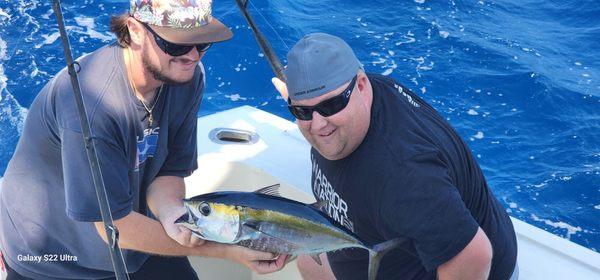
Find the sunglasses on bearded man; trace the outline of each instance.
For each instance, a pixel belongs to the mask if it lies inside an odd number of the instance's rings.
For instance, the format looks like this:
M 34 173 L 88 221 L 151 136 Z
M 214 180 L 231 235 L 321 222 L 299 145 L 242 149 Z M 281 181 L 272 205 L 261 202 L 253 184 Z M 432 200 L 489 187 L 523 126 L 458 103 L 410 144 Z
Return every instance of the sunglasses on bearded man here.
M 195 47 L 199 53 L 205 52 L 211 47 L 212 43 L 205 43 L 193 45 L 182 45 L 170 42 L 166 40 L 161 37 L 145 23 L 141 22 L 144 27 L 152 34 L 156 43 L 161 50 L 167 54 L 174 57 L 180 56 L 186 54 L 190 51 Z
M 312 106 L 291 105 L 291 100 L 288 96 L 288 109 L 297 119 L 307 121 L 312 119 L 314 110 L 324 117 L 328 117 L 333 115 L 339 112 L 345 108 L 349 102 L 351 94 L 355 86 L 356 82 L 358 76 L 354 76 L 347 88 L 343 90 L 340 94 L 324 100 L 317 104 Z

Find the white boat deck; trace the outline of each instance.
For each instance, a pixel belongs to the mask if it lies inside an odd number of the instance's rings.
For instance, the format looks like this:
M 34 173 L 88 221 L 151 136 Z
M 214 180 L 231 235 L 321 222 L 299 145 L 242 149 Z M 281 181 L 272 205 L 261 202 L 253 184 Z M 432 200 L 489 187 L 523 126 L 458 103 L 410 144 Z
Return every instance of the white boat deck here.
M 312 200 L 312 193 L 310 189 L 311 169 L 309 155 L 310 146 L 304 139 L 295 124 L 272 114 L 248 106 L 244 106 L 200 118 L 198 122 L 199 168 L 187 181 L 190 196 L 217 190 L 239 190 L 252 191 L 260 187 L 275 183 L 281 183 L 284 188 L 283 195 L 308 202 Z M 600 279 L 600 254 L 519 220 L 513 218 L 519 249 L 518 261 L 520 270 L 520 279 Z M 245 130 L 257 133 L 260 138 L 253 144 L 218 144 L 208 138 L 214 128 L 225 128 Z M 290 268 L 283 273 L 272 275 L 264 279 L 299 279 L 294 269 Z M 223 279 L 263 279 L 255 275 L 247 278 L 218 278 Z M 201 275 L 208 272 L 204 269 L 199 271 Z

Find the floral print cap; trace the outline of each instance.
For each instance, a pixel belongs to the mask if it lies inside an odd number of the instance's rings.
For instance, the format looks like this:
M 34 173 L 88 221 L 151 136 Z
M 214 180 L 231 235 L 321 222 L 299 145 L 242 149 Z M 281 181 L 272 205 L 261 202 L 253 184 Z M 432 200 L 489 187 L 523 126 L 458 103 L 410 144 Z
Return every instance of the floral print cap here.
M 130 15 L 139 21 L 147 24 L 164 39 L 173 43 L 188 44 L 195 44 L 228 40 L 232 37 L 231 30 L 216 19 L 212 17 L 212 0 L 130 0 Z

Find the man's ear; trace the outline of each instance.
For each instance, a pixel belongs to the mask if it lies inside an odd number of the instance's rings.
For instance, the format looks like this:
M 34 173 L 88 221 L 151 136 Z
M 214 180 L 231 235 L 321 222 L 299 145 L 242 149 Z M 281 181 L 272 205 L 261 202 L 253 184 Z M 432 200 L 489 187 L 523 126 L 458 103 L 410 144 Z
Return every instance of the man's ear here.
M 367 86 L 368 78 L 363 72 L 360 72 L 356 75 L 358 75 L 357 82 L 356 81 L 357 86 L 360 91 L 363 91 L 366 86 Z
M 127 23 L 127 28 L 128 28 L 131 41 L 131 45 L 135 46 L 139 46 L 142 44 L 145 34 L 145 29 L 142 25 L 141 23 L 140 23 L 132 17 L 129 17 Z
M 273 77 L 272 80 L 271 80 L 274 86 L 280 94 L 284 100 L 285 101 L 287 102 L 288 98 L 288 93 L 287 88 L 285 82 L 281 81 L 279 78 L 275 77 Z
M 368 77 L 363 73 L 359 73 L 358 76 L 357 80 L 356 85 L 358 88 L 359 92 L 358 96 L 360 97 L 361 102 L 367 110 L 369 110 L 370 104 L 373 100 L 369 99 L 367 91 L 365 91 L 366 88 L 370 86 L 369 83 Z

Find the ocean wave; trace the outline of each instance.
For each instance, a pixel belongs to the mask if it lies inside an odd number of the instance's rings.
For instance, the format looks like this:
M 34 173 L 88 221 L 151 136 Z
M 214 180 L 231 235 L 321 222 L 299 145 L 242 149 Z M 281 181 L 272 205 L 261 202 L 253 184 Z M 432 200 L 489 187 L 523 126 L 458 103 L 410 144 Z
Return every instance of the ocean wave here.
M 0 132 L 0 135 L 8 135 L 9 129 L 13 127 L 16 128 L 19 134 L 22 132 L 24 121 L 28 110 L 22 107 L 14 97 L 7 89 L 7 78 L 4 72 L 4 63 L 0 63 L 0 129 L 4 130 Z M 0 36 L 0 61 L 5 61 L 8 59 L 7 54 L 7 44 Z
M 27 109 L 23 108 L 14 97 L 7 89 L 7 78 L 4 71 L 4 61 L 8 60 L 7 51 L 7 44 L 0 36 L 0 61 L 3 61 L 0 64 L 0 135 L 3 135 L 0 139 L 0 173 L 2 175 L 8 163 L 8 158 L 13 152 L 23 128 L 25 119 L 27 114 Z

